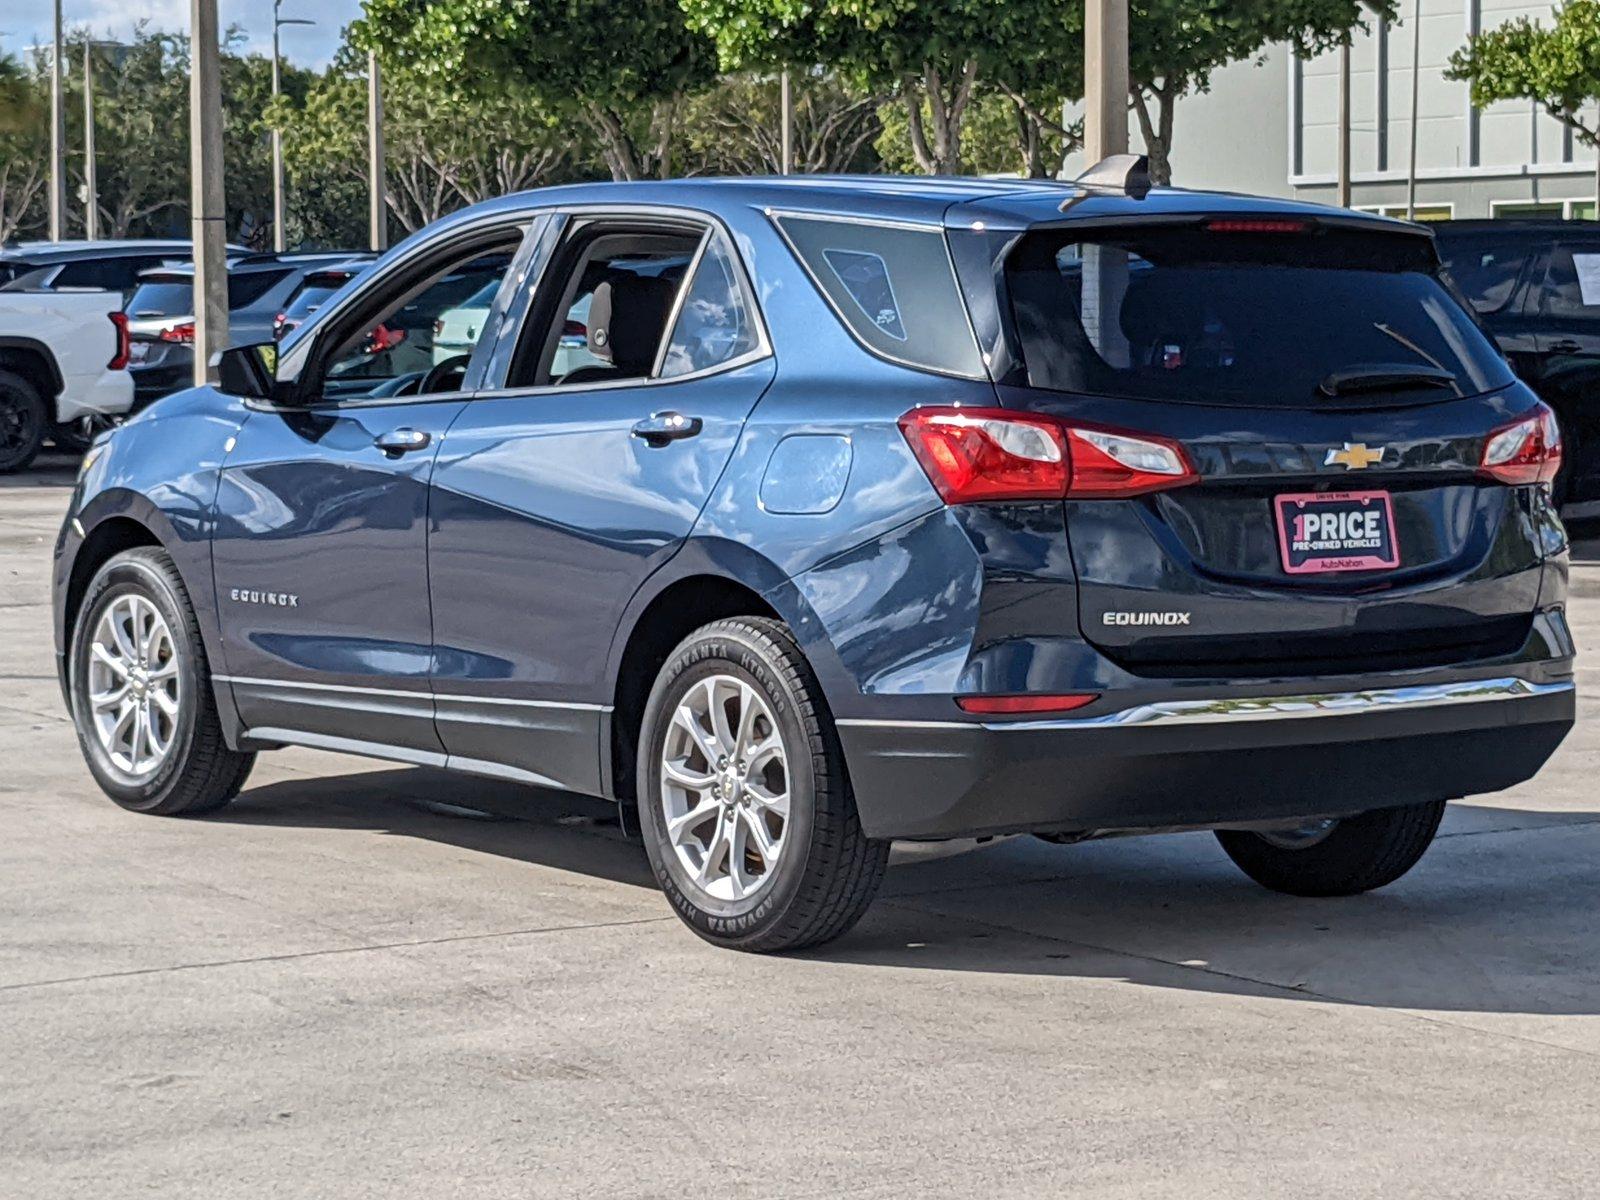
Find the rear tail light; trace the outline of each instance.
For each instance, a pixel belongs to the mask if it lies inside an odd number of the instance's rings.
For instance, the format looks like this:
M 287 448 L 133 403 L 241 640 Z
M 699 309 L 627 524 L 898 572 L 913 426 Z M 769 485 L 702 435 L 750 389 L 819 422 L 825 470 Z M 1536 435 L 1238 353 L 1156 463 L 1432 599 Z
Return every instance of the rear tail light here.
M 956 704 L 965 712 L 982 715 L 1021 715 L 1071 711 L 1085 706 L 1098 699 L 1098 694 L 1025 694 L 1021 695 L 986 695 L 957 697 Z
M 899 422 L 906 439 L 931 482 L 947 504 L 1034 499 L 1130 497 L 1196 482 L 1199 478 L 1179 443 L 1161 437 L 1092 428 L 1002 409 L 924 408 L 907 412 Z
M 162 329 L 158 335 L 160 341 L 175 343 L 193 343 L 195 339 L 195 323 L 191 321 Z
M 114 371 L 126 369 L 129 363 L 131 347 L 127 314 L 119 310 L 107 314 L 116 331 L 116 346 L 114 355 L 107 364 L 107 369 Z
M 1553 480 L 1561 465 L 1562 447 L 1556 416 L 1548 406 L 1540 402 L 1530 413 L 1490 434 L 1485 443 L 1480 466 L 1480 472 L 1500 482 L 1513 485 L 1548 483 Z

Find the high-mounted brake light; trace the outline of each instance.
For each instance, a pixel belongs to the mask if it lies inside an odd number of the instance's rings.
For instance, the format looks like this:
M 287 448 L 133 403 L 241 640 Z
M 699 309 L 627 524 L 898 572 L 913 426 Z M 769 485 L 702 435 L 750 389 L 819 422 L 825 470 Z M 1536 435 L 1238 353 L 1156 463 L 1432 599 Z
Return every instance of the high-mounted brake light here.
M 1082 499 L 1131 497 L 1196 482 L 1199 478 L 1179 443 L 1160 437 L 1067 424 L 1055 419 L 1003 409 L 939 407 L 910 410 L 899 421 L 904 436 L 937 491 L 947 504 L 1065 498 Z
M 193 343 L 195 339 L 195 323 L 191 321 L 162 329 L 157 336 L 161 341 L 176 343 Z
M 987 715 L 1017 715 L 1072 711 L 1098 700 L 1098 694 L 1021 694 L 1017 695 L 973 695 L 956 697 L 957 706 L 967 713 Z
M 107 363 L 106 369 L 116 371 L 125 369 L 129 365 L 131 349 L 127 313 L 115 310 L 107 315 L 115 328 L 116 346 L 114 355 Z
M 1294 219 L 1262 218 L 1214 218 L 1204 222 L 1202 228 L 1209 232 L 1253 234 L 1300 234 L 1309 232 L 1312 227 L 1310 221 Z
M 1485 442 L 1480 465 L 1480 472 L 1505 484 L 1522 485 L 1552 482 L 1559 470 L 1562 459 L 1562 443 L 1555 413 L 1541 402 L 1528 414 L 1492 432 Z

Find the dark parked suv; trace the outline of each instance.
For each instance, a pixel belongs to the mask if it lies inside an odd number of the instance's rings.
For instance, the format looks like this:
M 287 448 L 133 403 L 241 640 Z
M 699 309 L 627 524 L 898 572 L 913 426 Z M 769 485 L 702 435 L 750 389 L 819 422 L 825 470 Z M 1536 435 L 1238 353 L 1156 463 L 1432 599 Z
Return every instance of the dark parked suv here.
M 1062 842 L 1119 833 L 1212 828 L 1241 869 L 1268 887 L 1304 895 L 1349 895 L 1397 880 L 1429 845 L 1448 799 L 1511 787 L 1536 773 L 1574 722 L 1573 644 L 1564 614 L 1568 546 L 1548 493 L 1561 453 L 1551 413 L 1512 372 L 1441 279 L 1432 237 L 1414 226 L 1313 205 L 1097 183 L 807 178 L 585 185 L 515 195 L 452 215 L 387 254 L 279 343 L 227 351 L 220 384 L 167 397 L 99 442 L 88 457 L 55 553 L 55 613 L 62 682 L 94 778 L 122 806 L 154 814 L 204 813 L 232 800 L 260 750 L 307 745 L 613 797 L 640 831 L 657 879 L 682 919 L 713 943 L 755 951 L 815 944 L 849 929 L 878 888 L 890 841 L 1031 832 Z M 472 349 L 415 366 L 386 355 L 399 314 L 473 328 Z M 501 284 L 465 321 L 459 277 L 488 265 Z
M 1563 465 L 1554 483 L 1555 498 L 1573 516 L 1600 515 L 1600 326 L 1600 223 L 1589 221 L 1488 221 L 1442 222 L 1433 225 L 1444 266 L 1519 374 L 1556 413 L 1563 440 Z

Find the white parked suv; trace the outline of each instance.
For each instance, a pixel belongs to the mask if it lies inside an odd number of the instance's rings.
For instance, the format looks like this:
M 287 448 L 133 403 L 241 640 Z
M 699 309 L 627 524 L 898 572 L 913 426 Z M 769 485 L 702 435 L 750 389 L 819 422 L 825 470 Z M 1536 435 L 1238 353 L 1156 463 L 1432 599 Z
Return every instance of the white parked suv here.
M 18 471 L 30 464 L 47 435 L 64 448 L 80 448 L 94 429 L 129 411 L 134 399 L 133 381 L 128 371 L 128 336 L 120 293 L 107 291 L 0 292 L 0 472 Z

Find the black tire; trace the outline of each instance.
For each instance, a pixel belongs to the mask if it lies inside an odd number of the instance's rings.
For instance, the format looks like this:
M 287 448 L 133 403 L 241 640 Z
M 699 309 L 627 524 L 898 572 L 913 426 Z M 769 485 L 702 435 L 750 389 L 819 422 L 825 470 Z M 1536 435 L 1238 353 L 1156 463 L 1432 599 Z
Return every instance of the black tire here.
M 679 917 L 702 938 L 721 947 L 759 953 L 790 951 L 836 939 L 857 923 L 879 888 L 887 862 L 889 843 L 868 839 L 862 831 L 836 731 L 813 673 L 786 626 L 768 618 L 740 617 L 717 621 L 698 630 L 677 647 L 662 668 L 646 704 L 639 741 L 637 778 L 640 827 L 657 881 Z M 782 738 L 789 808 L 777 863 L 758 890 L 740 900 L 715 898 L 697 886 L 669 839 L 662 799 L 662 763 L 672 716 L 694 687 L 717 674 L 750 684 L 765 703 Z
M 1217 830 L 1217 837 L 1225 852 L 1245 874 L 1266 888 L 1291 895 L 1313 897 L 1349 896 L 1382 887 L 1400 878 L 1414 866 L 1433 841 L 1446 805 L 1440 801 L 1372 811 L 1337 821 L 1325 835 L 1300 847 L 1275 842 L 1260 833 L 1235 830 Z
M 66 454 L 81 455 L 86 453 L 94 439 L 95 433 L 85 431 L 81 423 L 74 422 L 69 424 L 57 424 L 52 429 L 50 439 L 58 450 Z
M 185 585 L 169 555 L 158 547 L 137 547 L 114 556 L 103 565 L 89 585 L 72 631 L 69 680 L 73 716 L 83 754 L 97 783 L 113 801 L 130 810 L 155 815 L 196 815 L 220 809 L 239 793 L 255 761 L 255 754 L 231 751 L 225 743 L 215 705 L 204 645 Z M 118 599 L 133 594 L 153 604 L 170 630 L 177 670 L 178 703 L 167 756 L 151 773 L 136 776 L 116 763 L 96 732 L 88 692 L 94 632 L 101 618 Z
M 0 370 L 0 473 L 20 471 L 29 466 L 39 451 L 50 423 L 46 404 L 34 385 L 21 376 L 9 371 Z

